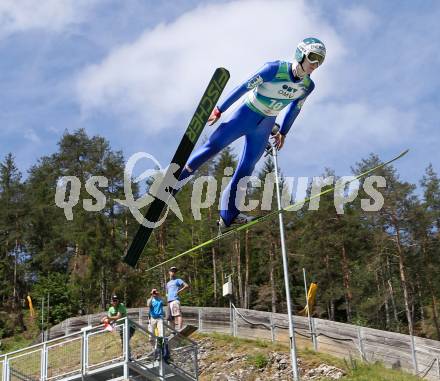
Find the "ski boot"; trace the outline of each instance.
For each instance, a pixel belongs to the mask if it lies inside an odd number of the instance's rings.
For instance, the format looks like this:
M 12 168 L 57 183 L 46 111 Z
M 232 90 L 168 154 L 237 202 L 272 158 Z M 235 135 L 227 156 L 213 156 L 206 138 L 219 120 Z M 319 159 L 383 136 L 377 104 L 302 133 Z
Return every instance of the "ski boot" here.
M 241 213 L 239 213 L 236 218 L 232 221 L 231 225 L 226 225 L 226 224 L 221 216 L 217 222 L 217 223 L 219 230 L 219 234 L 223 233 L 227 228 L 233 225 L 242 225 L 247 223 L 255 219 L 255 217 L 249 216 L 245 214 Z

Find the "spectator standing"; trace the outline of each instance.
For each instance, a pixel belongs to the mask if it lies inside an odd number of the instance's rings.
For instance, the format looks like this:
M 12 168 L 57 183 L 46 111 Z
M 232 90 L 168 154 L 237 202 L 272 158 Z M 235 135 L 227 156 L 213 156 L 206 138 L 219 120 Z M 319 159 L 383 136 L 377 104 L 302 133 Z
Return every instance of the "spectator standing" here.
M 169 270 L 169 280 L 166 286 L 167 297 L 168 307 L 168 319 L 173 327 L 177 330 L 181 330 L 183 323 L 179 294 L 189 287 L 189 285 L 181 279 L 176 277 L 177 268 L 173 266 Z
M 159 337 L 163 337 L 163 329 L 164 307 L 164 301 L 160 297 L 158 290 L 154 287 L 151 292 L 151 297 L 148 299 L 147 304 L 149 308 L 149 330 L 151 334 Z M 157 333 L 155 332 L 157 328 Z

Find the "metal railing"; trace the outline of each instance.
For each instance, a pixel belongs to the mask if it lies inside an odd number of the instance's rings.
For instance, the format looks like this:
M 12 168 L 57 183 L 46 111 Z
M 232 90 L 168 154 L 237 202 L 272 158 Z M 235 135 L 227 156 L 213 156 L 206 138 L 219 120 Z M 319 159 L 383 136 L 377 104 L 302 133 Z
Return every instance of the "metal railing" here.
M 193 381 L 198 379 L 197 358 L 197 344 L 191 340 L 182 336 L 165 324 L 164 337 L 158 337 L 150 332 L 143 326 L 127 318 L 118 320 L 111 333 L 101 325 L 94 327 L 88 326 L 76 332 L 0 356 L 0 375 L 2 381 L 30 381 L 79 380 L 88 375 L 107 373 L 112 379 L 116 375 L 128 379 L 131 374 L 140 375 L 143 380 L 163 380 L 167 377 L 173 376 L 175 380 Z M 166 345 L 167 351 L 163 350 Z
M 440 380 L 440 342 L 415 336 L 413 341 L 408 335 L 315 318 L 311 318 L 311 325 L 306 317 L 293 316 L 295 328 L 299 346 L 312 348 L 319 351 L 341 357 L 357 357 L 365 361 L 371 362 L 380 361 L 386 366 L 401 369 L 415 373 L 430 380 Z M 276 313 L 243 309 L 236 309 L 239 313 L 235 314 L 228 308 L 200 307 L 184 307 L 182 309 L 185 324 L 196 324 L 201 332 L 218 332 L 247 338 L 272 340 L 288 343 L 288 324 L 287 315 Z M 103 315 L 101 314 L 83 316 L 69 319 L 52 328 L 46 333 L 52 337 L 60 336 L 73 331 L 77 331 L 88 324 L 98 324 Z M 147 324 L 148 308 L 132 308 L 127 311 L 130 319 L 144 326 Z M 316 338 L 316 343 L 311 342 L 313 334 Z M 417 364 L 418 372 L 414 368 L 414 359 Z M 2 360 L 0 356 L 0 370 Z
M 197 378 L 198 376 L 198 350 L 197 343 L 186 337 L 179 334 L 175 331 L 171 329 L 168 325 L 164 324 L 164 337 L 168 338 L 167 342 L 170 355 L 167 363 L 183 372 L 190 377 Z

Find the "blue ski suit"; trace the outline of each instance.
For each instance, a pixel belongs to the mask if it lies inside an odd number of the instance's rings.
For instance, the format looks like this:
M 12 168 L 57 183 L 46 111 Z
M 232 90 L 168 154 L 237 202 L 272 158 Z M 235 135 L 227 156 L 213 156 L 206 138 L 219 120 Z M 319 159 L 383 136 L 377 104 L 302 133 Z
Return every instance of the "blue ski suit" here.
M 187 178 L 205 162 L 234 141 L 245 135 L 245 145 L 237 168 L 228 186 L 223 193 L 220 208 L 220 216 L 228 227 L 239 213 L 236 203 L 237 186 L 241 178 L 251 175 L 256 164 L 264 152 L 277 116 L 282 109 L 288 107 L 280 124 L 280 133 L 286 135 L 297 117 L 306 98 L 314 90 L 314 82 L 307 75 L 301 79 L 294 76 L 291 63 L 282 61 L 268 62 L 249 79 L 233 90 L 218 107 L 219 111 L 224 112 L 241 97 L 246 94 L 245 100 L 228 119 L 220 124 L 205 144 L 196 150 L 191 156 L 187 164 L 191 172 L 185 168 L 180 176 L 180 180 Z

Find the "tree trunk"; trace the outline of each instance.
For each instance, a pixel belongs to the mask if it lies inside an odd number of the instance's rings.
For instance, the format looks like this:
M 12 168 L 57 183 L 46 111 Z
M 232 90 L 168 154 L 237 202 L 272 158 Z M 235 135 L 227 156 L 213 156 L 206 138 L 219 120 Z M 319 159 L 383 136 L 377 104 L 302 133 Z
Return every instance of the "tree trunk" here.
M 212 263 L 213 283 L 213 287 L 214 305 L 217 306 L 218 304 L 218 295 L 217 282 L 218 284 L 217 277 L 217 265 L 216 250 L 214 245 L 211 246 L 212 259 Z M 209 226 L 213 225 L 211 223 L 212 219 L 212 213 L 211 208 L 208 208 L 208 220 Z M 214 228 L 210 227 L 210 230 L 211 236 L 214 236 Z
M 348 262 L 345 245 L 343 242 L 342 245 L 341 251 L 342 257 L 341 266 L 343 273 L 343 282 L 345 290 L 345 295 L 347 314 L 347 322 L 351 322 L 352 317 L 351 308 L 352 294 L 350 286 L 350 275 Z
M 335 319 L 335 308 L 334 299 L 330 299 L 330 301 L 328 303 L 328 312 L 329 320 L 334 321 Z
M 426 254 L 426 247 L 425 242 L 422 246 L 423 261 L 426 265 L 426 270 L 427 274 L 426 278 L 429 294 L 430 292 L 431 299 L 431 303 L 433 314 L 433 321 L 436 329 L 437 339 L 438 340 L 440 340 L 440 330 L 438 318 L 438 313 L 436 301 L 433 284 L 432 283 L 432 278 L 430 268 L 430 263 Z
M 17 248 L 18 243 L 16 239 L 16 244 L 14 250 L 14 266 L 13 285 L 13 292 L 12 307 L 13 311 L 15 311 L 17 306 L 17 261 L 17 256 L 18 246 Z
M 125 255 L 127 254 L 129 242 L 128 237 L 128 215 L 126 211 L 125 218 L 125 223 L 124 246 L 124 251 Z
M 269 251 L 269 273 L 271 289 L 271 308 L 273 313 L 277 313 L 276 306 L 277 299 L 276 296 L 276 289 L 274 273 L 275 269 L 274 270 L 275 244 L 273 237 L 271 237 L 271 243 Z
M 231 252 L 232 254 L 228 257 L 230 257 L 230 265 L 231 269 L 230 272 L 231 274 L 235 274 L 236 272 L 236 268 L 235 251 L 235 237 L 234 239 L 231 243 L 232 247 Z M 235 285 L 233 287 L 234 303 L 238 304 L 240 300 L 238 291 L 238 287 L 236 287 L 236 282 Z
M 223 281 L 225 278 L 225 274 L 223 269 L 223 265 L 220 261 L 220 276 Z M 233 295 L 229 296 L 232 297 L 232 296 Z
M 15 312 L 16 309 L 20 309 L 18 301 L 19 301 L 19 297 L 17 287 L 17 256 L 19 251 L 19 247 L 20 243 L 19 244 L 20 234 L 20 230 L 18 222 L 18 215 L 19 214 L 15 213 L 15 227 L 16 233 L 17 235 L 15 240 L 14 255 L 14 272 L 13 289 L 13 293 L 12 308 Z
M 240 245 L 240 241 L 239 237 L 236 237 L 234 241 L 234 248 L 236 253 L 237 273 L 238 290 L 239 296 L 239 303 L 240 307 L 243 307 L 244 303 L 243 284 L 242 279 L 241 264 Z
M 100 300 L 101 308 L 101 309 L 105 309 L 106 305 L 106 299 L 107 301 L 106 294 L 106 287 L 105 272 L 105 268 L 103 265 L 101 268 L 101 273 L 100 292 L 100 296 L 101 302 Z
M 158 234 L 157 235 L 157 243 L 160 259 L 161 261 L 165 261 L 165 237 L 164 224 L 162 224 L 156 230 Z M 164 268 L 161 281 L 162 289 L 165 289 L 166 287 L 167 282 L 168 278 L 168 273 L 165 268 Z
M 395 241 L 399 257 L 399 269 L 401 285 L 403 290 L 404 298 L 405 309 L 407 317 L 409 334 L 413 336 L 414 332 L 413 321 L 411 312 L 409 296 L 405 270 L 404 255 L 403 250 L 401 244 L 400 233 L 400 229 L 395 216 L 394 217 L 394 226 L 396 233 L 395 237 L 396 239 Z
M 246 230 L 245 235 L 245 274 L 244 295 L 244 308 L 247 309 L 249 308 L 249 300 L 250 296 L 249 291 L 249 270 L 250 264 L 249 243 L 249 232 L 250 231 Z
M 420 314 L 421 320 L 424 324 L 425 319 L 424 312 L 423 298 L 421 284 L 419 275 L 416 275 L 417 286 L 417 290 L 418 296 L 420 303 Z
M 328 254 L 327 252 L 324 258 L 325 265 L 327 278 L 329 282 L 330 286 L 329 295 L 330 293 L 330 299 L 328 302 L 328 312 L 329 320 L 335 320 L 335 308 L 334 303 L 332 285 L 331 287 L 332 282 L 330 272 L 330 259 Z
M 432 282 L 428 282 L 430 283 L 429 287 L 430 287 L 431 298 L 431 302 L 433 313 L 433 318 L 436 329 L 437 336 L 437 340 L 440 340 L 440 329 L 438 319 L 438 312 L 436 303 L 436 299 L 434 294 L 432 286 Z
M 389 296 L 386 285 L 385 284 L 385 280 L 383 275 L 381 272 L 380 281 L 379 278 L 379 274 L 377 275 L 378 279 L 377 278 L 378 285 L 378 289 L 380 289 L 380 287 L 379 282 L 381 282 L 383 291 L 383 295 L 385 312 L 386 324 L 385 328 L 390 330 L 390 314 L 388 300 Z M 379 296 L 380 294 L 380 290 L 379 291 Z
M 217 282 L 217 277 L 216 258 L 216 251 L 214 246 L 211 247 L 212 260 L 212 264 L 213 282 L 213 291 L 214 301 L 214 305 L 217 306 L 218 297 Z
M 114 209 L 114 203 L 115 202 L 111 201 L 111 221 L 111 233 L 110 235 L 112 239 L 112 242 L 114 242 L 115 238 L 116 223 Z
M 387 254 L 386 258 L 387 270 L 388 280 L 387 280 L 390 296 L 392 306 L 393 310 L 393 317 L 395 321 L 395 322 L 399 327 L 400 323 L 399 320 L 396 306 L 395 301 L 394 291 L 391 279 L 391 268 L 389 260 L 389 256 Z

